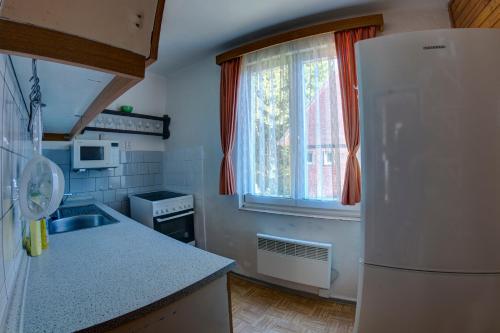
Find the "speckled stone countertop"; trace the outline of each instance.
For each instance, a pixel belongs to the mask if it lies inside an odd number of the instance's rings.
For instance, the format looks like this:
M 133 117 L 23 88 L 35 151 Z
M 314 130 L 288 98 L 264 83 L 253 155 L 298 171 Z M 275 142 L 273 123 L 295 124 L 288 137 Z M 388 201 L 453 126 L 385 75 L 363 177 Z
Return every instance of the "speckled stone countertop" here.
M 27 281 L 22 324 L 24 332 L 67 332 L 81 330 L 98 331 L 108 329 L 166 305 L 193 291 L 224 274 L 232 268 L 234 261 L 184 244 L 158 233 L 122 215 L 103 204 L 94 203 L 112 216 L 120 220 L 119 223 L 59 234 L 51 235 L 49 248 L 42 256 L 31 259 Z

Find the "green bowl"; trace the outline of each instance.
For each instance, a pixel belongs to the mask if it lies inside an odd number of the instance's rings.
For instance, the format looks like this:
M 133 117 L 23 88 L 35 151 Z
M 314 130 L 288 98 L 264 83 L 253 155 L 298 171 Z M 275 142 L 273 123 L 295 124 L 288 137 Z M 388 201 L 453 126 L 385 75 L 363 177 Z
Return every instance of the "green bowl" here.
M 124 112 L 131 113 L 133 110 L 134 109 L 133 106 L 127 105 L 122 105 L 124 106 L 120 106 L 122 107 L 120 108 L 122 112 Z

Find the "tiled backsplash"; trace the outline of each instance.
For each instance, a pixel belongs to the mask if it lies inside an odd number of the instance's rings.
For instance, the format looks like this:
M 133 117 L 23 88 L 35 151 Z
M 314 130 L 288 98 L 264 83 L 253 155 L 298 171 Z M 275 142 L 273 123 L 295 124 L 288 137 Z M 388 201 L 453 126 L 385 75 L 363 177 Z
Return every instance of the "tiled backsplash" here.
M 113 169 L 97 170 L 89 170 L 82 172 L 76 172 L 71 169 L 70 160 L 70 149 L 44 149 L 43 154 L 60 166 L 64 174 L 65 180 L 65 193 L 73 193 L 71 199 L 86 198 L 91 197 L 96 200 L 102 202 L 123 213 L 129 216 L 129 203 L 128 196 L 129 194 L 159 190 L 163 188 L 163 152 L 159 151 L 120 151 L 120 163 L 119 167 Z
M 164 163 L 165 187 L 169 190 L 184 193 L 193 194 L 195 205 L 195 235 L 197 246 L 204 249 L 206 248 L 205 226 L 205 199 L 204 170 L 205 154 L 202 146 L 198 146 L 191 148 L 183 148 L 167 149 L 164 156 Z
M 26 223 L 21 216 L 18 199 L 19 195 L 19 178 L 24 167 L 33 154 L 33 147 L 27 130 L 28 124 L 27 112 L 25 108 L 13 74 L 13 70 L 6 55 L 0 55 L 0 148 L 1 174 L 0 183 L 1 219 L 0 256 L 2 260 L 0 267 L 0 328 L 9 301 L 12 297 L 21 259 L 26 255 L 22 248 L 22 236 Z

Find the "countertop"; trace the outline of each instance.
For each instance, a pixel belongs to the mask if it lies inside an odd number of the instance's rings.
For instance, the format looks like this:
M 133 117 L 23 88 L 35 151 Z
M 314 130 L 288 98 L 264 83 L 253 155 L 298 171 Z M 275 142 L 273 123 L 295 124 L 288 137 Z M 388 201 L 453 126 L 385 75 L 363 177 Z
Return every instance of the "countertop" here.
M 49 249 L 39 257 L 31 258 L 26 285 L 22 325 L 25 332 L 65 332 L 81 330 L 97 331 L 113 327 L 166 305 L 199 288 L 203 285 L 223 275 L 233 267 L 235 261 L 181 243 L 154 231 L 100 203 L 94 203 L 100 208 L 120 221 L 119 223 L 64 233 L 50 235 Z

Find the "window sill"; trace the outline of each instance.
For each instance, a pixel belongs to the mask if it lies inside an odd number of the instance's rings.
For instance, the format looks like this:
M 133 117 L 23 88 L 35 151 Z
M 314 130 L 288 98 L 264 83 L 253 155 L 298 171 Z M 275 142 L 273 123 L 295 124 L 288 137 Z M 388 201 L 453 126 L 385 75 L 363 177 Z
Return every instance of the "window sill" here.
M 356 222 L 360 222 L 360 211 L 357 209 L 331 209 L 311 208 L 281 205 L 245 202 L 240 201 L 239 208 L 240 210 L 266 213 L 283 215 L 303 217 L 322 219 L 343 221 Z

